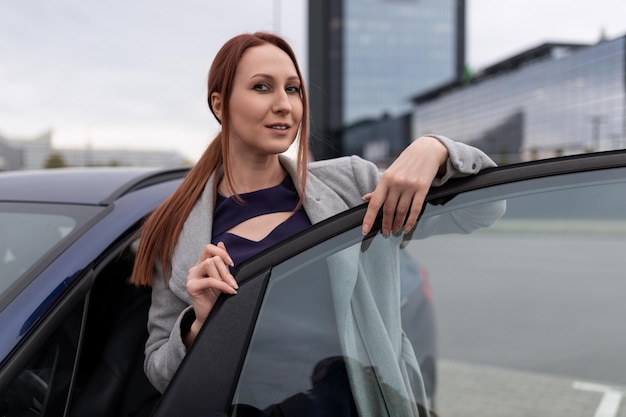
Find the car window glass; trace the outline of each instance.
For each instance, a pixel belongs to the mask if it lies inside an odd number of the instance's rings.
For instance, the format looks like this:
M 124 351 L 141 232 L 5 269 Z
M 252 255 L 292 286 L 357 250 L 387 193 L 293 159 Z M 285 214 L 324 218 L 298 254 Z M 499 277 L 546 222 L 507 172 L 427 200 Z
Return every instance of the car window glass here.
M 83 304 L 79 303 L 64 320 L 13 381 L 0 395 L 0 415 L 17 417 L 36 416 L 63 416 L 67 404 L 78 347 L 82 316 Z
M 363 241 L 359 230 L 355 229 L 299 255 L 273 269 L 263 301 L 235 395 L 233 415 L 240 415 L 253 409 L 272 415 L 307 415 L 324 415 L 341 408 L 351 415 L 417 415 L 417 404 L 423 400 L 423 394 L 416 357 L 410 348 L 399 358 L 393 347 L 409 341 L 403 337 L 400 307 L 400 237 L 385 239 L 380 236 Z
M 57 214 L 0 212 L 0 294 L 4 291 L 43 256 L 73 230 L 77 222 L 69 216 Z
M 623 397 L 626 390 L 626 365 L 623 354 L 626 344 L 622 331 L 626 308 L 622 300 L 626 287 L 623 273 L 626 268 L 626 176 L 623 170 L 607 170 L 513 183 L 461 195 L 441 207 L 431 206 L 426 210 L 423 221 L 443 215 L 456 218 L 490 200 L 506 198 L 506 212 L 494 225 L 466 234 L 445 234 L 412 241 L 406 248 L 407 253 L 427 271 L 432 291 L 438 334 L 438 378 L 435 398 L 436 410 L 440 415 L 453 416 L 482 415 L 487 408 L 492 415 L 523 416 L 567 416 L 617 415 L 624 410 Z

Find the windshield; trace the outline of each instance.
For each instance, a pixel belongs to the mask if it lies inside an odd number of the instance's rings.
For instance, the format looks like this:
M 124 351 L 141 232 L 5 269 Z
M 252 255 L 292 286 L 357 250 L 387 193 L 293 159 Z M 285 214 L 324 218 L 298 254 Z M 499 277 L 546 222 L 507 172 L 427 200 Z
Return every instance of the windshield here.
M 63 205 L 12 203 L 0 203 L 0 298 L 19 282 L 21 277 L 25 277 L 30 270 L 43 261 L 45 257 L 61 247 L 63 242 L 67 241 L 68 236 L 91 217 L 86 215 L 91 211 L 89 207 L 80 207 Z

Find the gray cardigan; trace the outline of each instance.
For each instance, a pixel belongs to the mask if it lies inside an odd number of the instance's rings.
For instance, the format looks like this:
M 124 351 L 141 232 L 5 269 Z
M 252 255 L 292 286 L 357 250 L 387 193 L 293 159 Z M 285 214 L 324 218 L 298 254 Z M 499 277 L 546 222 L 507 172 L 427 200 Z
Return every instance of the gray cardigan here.
M 165 285 L 161 271 L 158 267 L 152 282 L 152 302 L 149 313 L 148 324 L 149 337 L 146 343 L 145 372 L 152 383 L 160 392 L 164 391 L 186 353 L 180 329 L 180 321 L 190 307 L 190 302 L 186 289 L 187 272 L 196 262 L 204 246 L 210 242 L 212 226 L 214 174 L 206 184 L 204 191 L 185 222 L 172 258 L 172 273 Z M 303 206 L 310 220 L 314 224 L 347 209 L 363 203 L 362 196 L 374 190 L 378 182 L 380 173 L 375 165 L 358 157 L 354 156 L 309 163 Z M 494 162 L 478 149 L 440 136 L 434 136 L 448 148 L 449 156 L 445 177 L 435 179 L 433 186 L 444 184 L 449 178 L 475 174 L 484 168 L 494 166 Z M 351 350 L 350 346 L 355 344 L 349 331 L 356 326 L 350 317 L 349 304 L 344 304 L 343 330 L 349 339 L 345 348 Z M 292 159 L 281 156 L 280 161 L 296 184 L 296 164 Z M 406 350 L 406 346 L 398 346 L 397 340 L 390 346 L 397 354 Z M 343 288 L 336 293 L 350 294 L 350 288 Z

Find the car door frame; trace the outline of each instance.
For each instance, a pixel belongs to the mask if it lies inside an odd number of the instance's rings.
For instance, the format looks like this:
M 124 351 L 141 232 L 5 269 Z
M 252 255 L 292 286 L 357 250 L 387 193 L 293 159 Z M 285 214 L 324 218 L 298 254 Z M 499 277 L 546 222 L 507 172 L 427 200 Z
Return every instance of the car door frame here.
M 157 407 L 153 416 L 183 415 L 187 416 L 228 415 L 245 356 L 273 266 L 318 244 L 360 225 L 367 207 L 366 203 L 317 224 L 310 229 L 294 236 L 261 253 L 240 266 L 234 275 L 241 285 L 237 296 L 221 296 L 193 345 L 190 349 Z M 460 194 L 499 185 L 527 180 L 622 167 L 626 167 L 626 150 L 568 156 L 515 164 L 487 169 L 477 175 L 451 180 L 443 186 L 431 189 L 426 199 L 430 204 L 441 205 Z M 380 232 L 380 215 L 369 236 Z M 211 337 L 217 334 L 229 337 Z

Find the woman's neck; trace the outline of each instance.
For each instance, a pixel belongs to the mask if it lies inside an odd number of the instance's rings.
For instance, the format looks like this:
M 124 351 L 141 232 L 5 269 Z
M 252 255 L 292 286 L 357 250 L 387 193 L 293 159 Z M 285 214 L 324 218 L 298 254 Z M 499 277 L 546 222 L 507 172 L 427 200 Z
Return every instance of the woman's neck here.
M 270 166 L 253 166 L 234 163 L 231 166 L 232 171 L 233 189 L 231 191 L 226 183 L 222 178 L 218 187 L 218 191 L 223 195 L 228 197 L 234 194 L 242 194 L 272 187 L 281 183 L 287 174 L 285 170 L 279 162 Z

